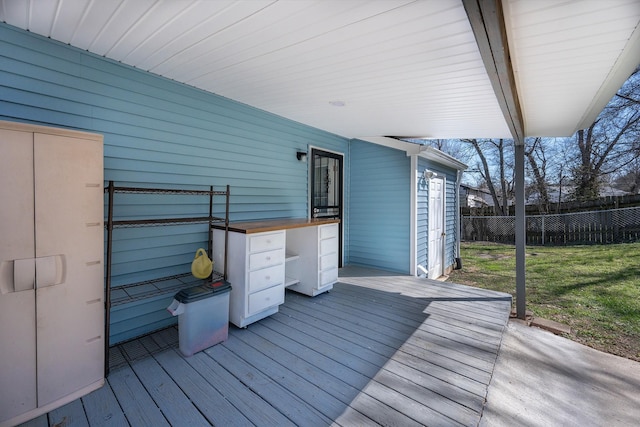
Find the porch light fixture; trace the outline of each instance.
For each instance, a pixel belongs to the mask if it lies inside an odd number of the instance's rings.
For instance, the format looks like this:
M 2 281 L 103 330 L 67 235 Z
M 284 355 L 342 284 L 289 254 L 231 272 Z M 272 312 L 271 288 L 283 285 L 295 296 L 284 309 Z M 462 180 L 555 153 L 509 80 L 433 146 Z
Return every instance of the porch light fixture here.
M 307 158 L 307 154 L 306 152 L 298 151 L 296 154 L 296 156 L 299 161 L 306 162 Z
M 435 172 L 425 169 L 423 173 L 424 178 L 426 179 L 430 179 L 434 177 L 439 176 Z

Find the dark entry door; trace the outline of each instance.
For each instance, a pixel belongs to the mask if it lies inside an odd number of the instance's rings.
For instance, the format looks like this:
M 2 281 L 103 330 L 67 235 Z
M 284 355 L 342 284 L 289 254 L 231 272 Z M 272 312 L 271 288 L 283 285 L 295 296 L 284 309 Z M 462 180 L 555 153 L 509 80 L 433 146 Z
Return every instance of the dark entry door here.
M 312 218 L 336 218 L 340 219 L 339 230 L 339 266 L 342 267 L 342 230 L 343 208 L 342 204 L 343 200 L 343 156 L 339 154 L 324 151 L 316 149 L 312 149 L 311 158 L 311 186 L 312 190 L 311 205 L 311 214 Z

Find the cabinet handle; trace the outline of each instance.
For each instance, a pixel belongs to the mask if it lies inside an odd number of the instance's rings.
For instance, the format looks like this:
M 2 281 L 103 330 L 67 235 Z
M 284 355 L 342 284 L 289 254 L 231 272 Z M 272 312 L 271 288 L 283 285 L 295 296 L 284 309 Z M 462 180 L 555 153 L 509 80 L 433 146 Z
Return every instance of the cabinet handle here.
M 267 261 L 270 261 L 271 259 L 270 255 L 269 257 L 268 255 L 266 258 Z
M 270 276 L 266 276 L 265 278 L 266 280 L 270 280 Z
M 266 243 L 269 244 L 271 243 L 271 240 L 269 239 L 267 239 Z

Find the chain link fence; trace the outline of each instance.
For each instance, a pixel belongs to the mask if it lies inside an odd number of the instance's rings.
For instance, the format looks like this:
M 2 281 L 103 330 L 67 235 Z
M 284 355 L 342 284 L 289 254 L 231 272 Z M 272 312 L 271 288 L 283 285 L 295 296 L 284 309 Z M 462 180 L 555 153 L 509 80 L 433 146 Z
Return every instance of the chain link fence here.
M 630 207 L 617 209 L 560 214 L 538 215 L 526 215 L 526 240 L 528 245 L 547 245 L 598 244 L 633 242 L 640 241 L 640 207 Z M 462 241 L 489 241 L 507 243 L 515 243 L 515 216 L 462 216 Z

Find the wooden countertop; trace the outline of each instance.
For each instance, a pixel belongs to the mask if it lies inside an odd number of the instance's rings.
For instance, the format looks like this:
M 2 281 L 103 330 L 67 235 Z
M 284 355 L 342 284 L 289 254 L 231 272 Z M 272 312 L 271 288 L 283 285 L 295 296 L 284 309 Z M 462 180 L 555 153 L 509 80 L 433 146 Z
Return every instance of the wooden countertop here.
M 254 221 L 242 222 L 233 222 L 229 223 L 229 231 L 248 234 L 272 231 L 306 227 L 311 226 L 315 226 L 327 224 L 339 223 L 340 219 L 329 218 L 305 219 L 301 218 L 292 218 L 288 219 L 275 219 Z M 213 228 L 220 229 L 224 229 L 225 228 L 223 224 L 218 223 L 213 225 Z

